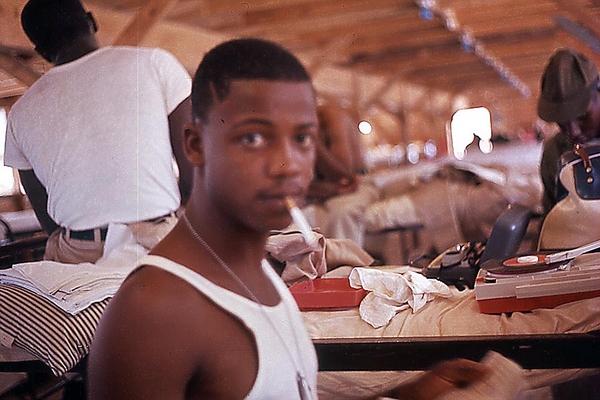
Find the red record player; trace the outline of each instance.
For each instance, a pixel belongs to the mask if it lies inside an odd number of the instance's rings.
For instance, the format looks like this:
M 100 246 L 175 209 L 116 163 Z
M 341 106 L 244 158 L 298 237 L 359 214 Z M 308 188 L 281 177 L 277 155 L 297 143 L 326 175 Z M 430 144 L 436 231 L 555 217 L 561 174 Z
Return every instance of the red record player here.
M 572 301 L 600 296 L 600 252 L 580 255 L 570 261 L 564 259 L 553 262 L 548 262 L 548 255 L 541 255 L 525 256 L 518 262 L 514 259 L 497 262 L 489 261 L 487 265 L 482 265 L 475 282 L 475 295 L 481 313 L 498 313 L 520 311 L 528 311 L 538 308 L 550 308 Z M 533 256 L 538 258 L 539 262 L 534 262 Z

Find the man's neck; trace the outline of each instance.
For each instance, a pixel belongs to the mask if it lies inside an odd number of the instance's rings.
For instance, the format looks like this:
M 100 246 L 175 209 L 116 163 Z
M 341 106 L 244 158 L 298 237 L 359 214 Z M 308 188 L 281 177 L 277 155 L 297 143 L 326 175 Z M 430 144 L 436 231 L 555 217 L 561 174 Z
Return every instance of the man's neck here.
M 68 63 L 75 60 L 80 58 L 96 50 L 100 47 L 94 36 L 89 38 L 77 40 L 70 45 L 65 47 L 63 50 L 57 52 L 52 62 L 56 66 Z
M 211 248 L 221 257 L 225 259 L 231 268 L 235 269 L 240 266 L 259 265 L 260 260 L 264 257 L 264 248 L 269 236 L 269 232 L 259 233 L 246 229 L 241 229 L 237 223 L 230 219 L 224 219 L 220 218 L 221 213 L 207 206 L 208 202 L 201 201 L 199 202 L 192 196 L 186 207 L 189 211 L 185 214 L 198 235 L 208 242 Z M 232 243 L 236 243 L 237 249 L 235 252 L 230 252 Z M 214 229 L 214 227 L 219 227 L 219 229 Z

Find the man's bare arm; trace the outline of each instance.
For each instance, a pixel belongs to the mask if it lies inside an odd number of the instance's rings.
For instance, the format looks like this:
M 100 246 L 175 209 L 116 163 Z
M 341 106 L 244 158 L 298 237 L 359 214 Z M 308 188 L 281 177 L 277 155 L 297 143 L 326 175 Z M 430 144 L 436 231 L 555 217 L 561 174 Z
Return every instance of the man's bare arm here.
M 33 170 L 19 170 L 20 179 L 23 186 L 34 211 L 43 229 L 49 234 L 58 229 L 58 226 L 52 218 L 48 215 L 47 208 L 48 196 L 46 190 L 36 176 Z
M 351 141 L 358 139 L 358 134 L 354 132 L 348 117 L 343 110 L 332 106 L 321 106 L 319 109 L 319 115 L 322 131 L 321 129 L 322 140 L 317 143 L 317 171 L 327 180 L 335 181 L 342 178 L 346 178 L 354 176 L 358 170 L 359 160 L 355 159 L 357 157 L 353 149 Z

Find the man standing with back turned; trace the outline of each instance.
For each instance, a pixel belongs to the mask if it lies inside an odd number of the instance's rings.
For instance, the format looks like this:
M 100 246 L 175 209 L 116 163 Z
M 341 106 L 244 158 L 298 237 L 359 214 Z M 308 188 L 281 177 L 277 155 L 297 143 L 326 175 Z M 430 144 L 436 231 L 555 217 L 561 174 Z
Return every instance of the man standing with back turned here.
M 191 170 L 183 154 L 181 132 L 189 117 L 190 75 L 172 55 L 162 50 L 130 47 L 100 47 L 95 35 L 98 26 L 90 13 L 85 11 L 79 0 L 30 0 L 22 11 L 21 20 L 24 31 L 36 47 L 36 51 L 54 65 L 15 104 L 9 113 L 5 155 L 5 164 L 19 170 L 22 183 L 42 226 L 50 235 L 46 248 L 45 259 L 68 263 L 94 262 L 101 257 L 109 223 L 128 224 L 140 244 L 149 249 L 169 231 L 176 221 L 175 212 L 188 192 Z M 179 188 L 173 155 L 179 167 Z

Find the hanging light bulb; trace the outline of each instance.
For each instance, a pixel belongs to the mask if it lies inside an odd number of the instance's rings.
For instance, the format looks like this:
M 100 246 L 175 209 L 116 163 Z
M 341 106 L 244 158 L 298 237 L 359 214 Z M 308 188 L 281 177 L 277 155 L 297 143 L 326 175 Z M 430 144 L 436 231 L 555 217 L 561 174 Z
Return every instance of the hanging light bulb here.
M 372 126 L 368 121 L 364 120 L 363 120 L 359 122 L 358 127 L 359 130 L 362 134 L 367 135 L 371 133 L 372 131 Z

